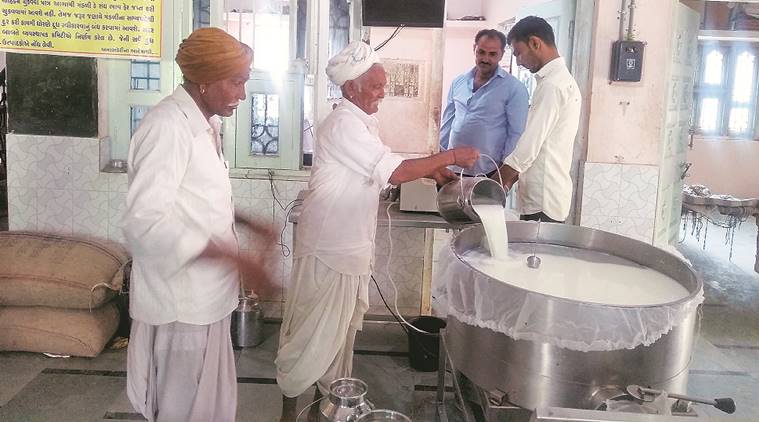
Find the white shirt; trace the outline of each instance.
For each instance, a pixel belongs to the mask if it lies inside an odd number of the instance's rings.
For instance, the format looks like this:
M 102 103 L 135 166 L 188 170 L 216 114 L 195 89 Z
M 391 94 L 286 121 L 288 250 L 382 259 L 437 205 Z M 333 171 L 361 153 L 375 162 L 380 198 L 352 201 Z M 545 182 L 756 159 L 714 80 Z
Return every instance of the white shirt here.
M 544 65 L 536 74 L 537 82 L 527 120 L 526 129 L 520 137 L 515 150 L 503 162 L 520 173 L 517 202 L 520 214 L 524 215 L 542 212 L 552 219 L 562 221 L 566 219 L 569 213 L 573 189 L 573 185 L 570 173 L 575 137 L 578 129 L 581 106 L 581 93 L 574 79 L 569 72 L 563 59 L 559 57 Z
M 378 122 L 375 117 L 368 115 L 351 102 L 344 100 L 324 120 L 317 131 L 314 160 L 309 186 L 310 194 L 306 197 L 296 231 L 295 258 L 314 255 L 335 271 L 351 275 L 366 275 L 371 273 L 380 191 L 386 186 L 391 175 L 403 160 L 382 143 L 378 135 Z
M 129 186 L 122 228 L 133 257 L 130 291 L 130 313 L 132 318 L 151 325 L 177 322 L 204 325 L 221 320 L 237 307 L 239 289 L 239 276 L 235 266 L 197 258 L 211 239 L 238 248 L 233 226 L 234 214 L 228 170 L 220 150 L 219 130 L 221 122 L 215 115 L 209 123 L 188 93 L 180 86 L 146 115 L 131 140 L 128 157 Z

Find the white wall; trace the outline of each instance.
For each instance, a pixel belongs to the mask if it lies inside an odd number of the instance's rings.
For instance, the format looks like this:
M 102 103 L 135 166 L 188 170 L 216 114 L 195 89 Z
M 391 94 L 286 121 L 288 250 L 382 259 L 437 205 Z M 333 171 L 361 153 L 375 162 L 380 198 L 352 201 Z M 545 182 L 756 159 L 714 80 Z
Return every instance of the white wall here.
M 609 83 L 609 69 L 612 43 L 618 36 L 617 13 L 621 2 L 611 1 L 596 2 L 597 15 L 593 40 L 592 73 L 588 135 L 587 160 L 585 164 L 582 191 L 581 224 L 639 239 L 650 243 L 654 240 L 657 209 L 657 200 L 662 159 L 662 130 L 670 85 L 667 69 L 671 53 L 671 32 L 675 22 L 675 0 L 639 0 L 635 16 L 638 39 L 646 41 L 642 81 L 635 83 Z
M 756 165 L 759 161 L 759 141 L 744 141 L 712 140 L 695 138 L 693 147 L 688 153 L 688 160 L 692 165 L 685 181 L 688 184 L 702 184 L 706 186 L 715 194 L 727 194 L 742 198 L 759 198 L 759 173 L 756 169 Z
M 433 152 L 433 147 L 438 143 L 431 138 L 437 138 L 436 119 L 433 106 L 440 103 L 440 66 L 441 34 L 439 29 L 406 28 L 377 52 L 388 68 L 390 62 L 416 64 L 419 70 L 419 89 L 417 97 L 393 97 L 387 91 L 376 116 L 380 123 L 380 137 L 394 152 L 414 154 L 424 154 Z M 373 27 L 371 31 L 371 45 L 376 45 L 392 36 L 393 28 Z
M 444 106 L 452 80 L 459 75 L 472 69 L 474 65 L 474 57 L 473 48 L 475 34 L 482 29 L 499 29 L 498 24 L 515 17 L 519 10 L 525 7 L 540 4 L 550 0 L 482 0 L 481 6 L 482 14 L 487 20 L 478 22 L 471 22 L 462 25 L 458 23 L 450 24 L 444 30 L 443 92 L 442 97 Z M 452 4 L 458 8 L 458 2 L 449 1 L 449 9 Z
M 474 65 L 474 57 L 473 48 L 475 35 L 481 29 L 487 28 L 486 23 L 482 22 L 483 27 L 455 27 L 445 28 L 444 37 L 443 70 L 442 93 L 443 111 L 445 106 L 448 94 L 452 81 L 459 75 L 472 69 Z
M 5 53 L 0 51 L 0 70 L 4 69 L 6 64 Z
M 482 0 L 447 0 L 446 5 L 446 19 L 456 20 L 466 16 L 483 16 Z
M 510 0 L 506 1 L 502 0 L 483 0 L 482 9 L 483 9 L 483 13 L 486 18 L 487 25 L 494 28 L 500 23 L 516 16 L 517 12 L 522 8 L 528 6 L 532 6 L 547 2 L 548 0 Z
M 591 107 L 591 115 L 589 129 L 588 161 L 604 163 L 619 162 L 652 165 L 659 165 L 662 127 L 667 97 L 663 94 L 667 88 L 667 79 L 663 77 L 664 63 L 669 63 L 670 37 L 662 34 L 668 34 L 673 23 L 673 13 L 674 5 L 673 1 L 645 0 L 639 1 L 635 16 L 635 25 L 639 39 L 648 42 L 644 50 L 643 72 L 641 82 L 609 84 L 609 68 L 611 61 L 611 45 L 618 36 L 618 22 L 616 18 L 620 2 L 599 2 L 598 7 L 598 19 L 596 28 Z

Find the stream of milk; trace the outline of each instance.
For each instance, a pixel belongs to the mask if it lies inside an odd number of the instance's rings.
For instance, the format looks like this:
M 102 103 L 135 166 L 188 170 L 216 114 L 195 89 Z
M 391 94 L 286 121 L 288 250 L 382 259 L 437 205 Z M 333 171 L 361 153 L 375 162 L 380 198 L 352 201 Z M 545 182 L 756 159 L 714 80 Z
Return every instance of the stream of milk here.
M 508 236 L 505 218 L 504 207 L 498 204 L 488 205 L 479 204 L 471 206 L 480 218 L 487 238 L 488 249 L 493 257 L 499 259 L 508 259 Z

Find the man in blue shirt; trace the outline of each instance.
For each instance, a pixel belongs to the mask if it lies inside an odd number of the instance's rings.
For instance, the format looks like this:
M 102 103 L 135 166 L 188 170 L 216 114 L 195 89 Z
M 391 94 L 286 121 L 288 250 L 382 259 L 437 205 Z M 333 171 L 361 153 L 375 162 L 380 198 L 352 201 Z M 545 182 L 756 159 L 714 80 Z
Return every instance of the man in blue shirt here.
M 489 155 L 499 165 L 514 149 L 520 136 L 525 128 L 528 109 L 528 95 L 526 87 L 517 79 L 500 68 L 499 63 L 503 56 L 506 44 L 506 36 L 493 28 L 477 32 L 474 48 L 476 66 L 470 71 L 459 76 L 452 82 L 441 124 L 440 135 L 440 144 L 442 151 L 465 145 L 475 147 L 481 152 L 481 157 L 473 168 L 464 169 L 464 174 L 472 176 L 479 174 L 492 175 L 497 169 L 497 165 L 483 155 Z M 459 168 L 452 168 L 458 172 Z

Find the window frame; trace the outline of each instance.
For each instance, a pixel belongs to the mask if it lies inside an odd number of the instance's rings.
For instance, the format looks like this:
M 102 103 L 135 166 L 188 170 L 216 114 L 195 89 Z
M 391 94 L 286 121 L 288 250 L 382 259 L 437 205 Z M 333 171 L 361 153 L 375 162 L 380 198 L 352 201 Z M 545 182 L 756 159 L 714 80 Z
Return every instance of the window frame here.
M 246 98 L 240 105 L 232 117 L 225 119 L 222 135 L 224 140 L 225 157 L 230 161 L 231 167 L 237 169 L 302 170 L 303 105 L 305 72 L 302 70 L 305 65 L 302 60 L 297 59 L 297 32 L 298 0 L 288 0 L 289 8 L 289 17 L 288 70 L 278 77 L 260 69 L 252 68 L 249 80 L 246 85 Z M 279 129 L 278 154 L 270 156 L 256 155 L 250 154 L 250 125 L 253 94 L 279 95 Z M 222 0 L 211 0 L 211 25 L 224 28 L 224 9 Z M 255 45 L 255 31 L 250 41 Z M 252 22 L 255 27 L 255 14 Z
M 225 138 L 231 141 L 225 140 L 225 157 L 232 162 L 234 168 L 250 169 L 300 170 L 302 166 L 303 101 L 304 83 L 304 72 L 296 66 L 284 75 L 281 80 L 275 80 L 266 72 L 254 70 L 251 74 L 251 78 L 246 85 L 246 99 L 240 105 L 233 116 L 225 122 L 224 132 Z M 278 153 L 274 155 L 250 155 L 252 98 L 254 94 L 279 95 L 279 108 Z
M 171 94 L 178 83 L 177 78 L 181 74 L 174 62 L 177 47 L 173 41 L 181 37 L 181 16 L 183 1 L 191 4 L 192 0 L 178 0 L 176 1 L 165 1 L 162 12 L 162 54 L 160 60 L 140 59 L 138 61 L 158 61 L 160 65 L 160 90 L 138 90 L 132 89 L 131 68 L 132 59 L 98 59 L 100 69 L 105 71 L 98 74 L 105 75 L 106 99 L 107 108 L 106 115 L 108 140 L 109 144 L 108 160 L 126 160 L 131 135 L 132 119 L 131 107 L 153 107 L 165 97 Z
M 699 62 L 698 68 L 697 81 L 694 87 L 693 132 L 701 138 L 731 140 L 750 140 L 759 141 L 759 42 L 716 40 L 699 40 L 698 52 Z M 750 113 L 749 129 L 744 133 L 731 132 L 729 126 L 730 112 L 736 102 L 732 99 L 735 81 L 736 63 L 739 55 L 748 50 L 754 54 L 753 84 L 751 96 L 748 106 Z M 718 87 L 709 86 L 703 83 L 704 74 L 706 63 L 706 51 L 712 51 L 715 47 L 722 52 L 724 59 L 724 65 L 722 75 L 722 84 Z M 719 102 L 719 107 L 717 119 L 717 128 L 713 131 L 704 131 L 698 126 L 701 118 L 702 100 L 708 98 L 717 98 Z
M 291 34 L 288 47 L 288 59 L 289 69 L 280 81 L 263 72 L 253 69 L 250 80 L 246 85 L 247 97 L 232 117 L 223 119 L 222 133 L 225 156 L 229 161 L 231 168 L 244 171 L 257 169 L 289 171 L 302 169 L 302 156 L 303 108 L 305 61 L 296 59 L 297 45 L 297 0 L 287 0 L 290 8 L 289 23 Z M 131 89 L 131 59 L 98 59 L 101 75 L 105 75 L 102 87 L 107 108 L 100 116 L 106 123 L 108 150 L 104 158 L 111 160 L 126 160 L 131 133 L 131 108 L 139 106 L 152 107 L 171 94 L 182 81 L 182 74 L 174 60 L 180 41 L 188 36 L 193 30 L 193 0 L 164 0 L 162 13 L 163 27 L 162 54 L 160 60 L 160 90 L 152 91 Z M 264 85 L 286 87 L 287 91 L 280 92 L 280 130 L 279 153 L 278 157 L 260 156 L 244 156 L 244 150 L 249 151 L 250 137 L 238 136 L 240 124 L 250 121 L 250 92 L 255 92 L 262 80 Z M 210 0 L 210 26 L 225 28 L 224 13 L 225 0 Z M 316 10 L 315 2 L 308 1 L 309 15 Z M 307 42 L 307 52 L 319 48 Z M 307 38 L 313 37 L 307 28 Z

